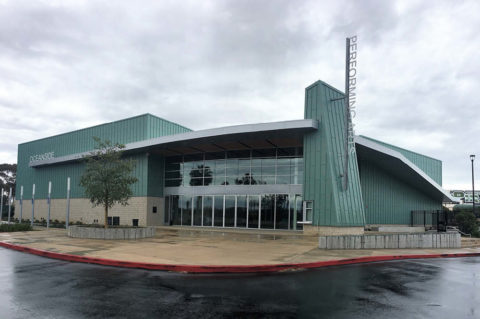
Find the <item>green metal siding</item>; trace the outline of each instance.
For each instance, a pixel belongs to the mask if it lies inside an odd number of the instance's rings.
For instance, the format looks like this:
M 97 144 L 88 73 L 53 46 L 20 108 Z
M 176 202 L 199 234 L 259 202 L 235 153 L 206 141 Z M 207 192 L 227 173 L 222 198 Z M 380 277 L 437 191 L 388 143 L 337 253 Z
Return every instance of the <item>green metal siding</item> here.
M 148 157 L 148 196 L 153 197 L 163 197 L 164 173 L 164 167 L 165 163 L 164 161 L 164 157 L 157 155 L 153 154 Z
M 83 188 L 79 186 L 80 179 L 84 170 L 85 164 L 81 162 L 70 163 L 47 166 L 34 169 L 16 185 L 19 191 L 22 184 L 24 187 L 24 199 L 31 199 L 32 191 L 32 185 L 36 183 L 35 199 L 43 199 L 47 198 L 48 192 L 48 182 L 52 181 L 52 198 L 66 198 L 67 177 L 71 177 L 71 198 L 80 198 L 85 197 Z M 126 156 L 126 159 L 133 159 L 136 163 L 133 175 L 140 180 L 131 186 L 135 196 L 147 196 L 147 187 L 148 163 L 146 154 L 135 154 Z
M 365 221 L 360 183 L 358 171 L 356 153 L 352 154 L 349 158 L 349 181 L 347 190 L 343 191 L 341 177 L 343 173 L 345 126 L 345 107 L 344 100 L 331 101 L 343 97 L 343 93 L 322 82 L 318 81 L 306 89 L 305 112 L 305 118 L 320 120 L 318 131 L 304 135 L 304 154 L 305 172 L 303 190 L 305 200 L 314 200 L 313 225 L 326 226 L 363 226 Z
M 442 161 L 414 152 L 380 141 L 364 136 L 361 137 L 368 139 L 381 145 L 391 149 L 399 152 L 424 172 L 431 178 L 441 186 L 442 184 Z
M 147 137 L 148 139 L 162 136 L 171 135 L 192 131 L 185 127 L 158 117 L 148 114 L 147 129 Z
M 438 210 L 442 208 L 442 202 L 431 198 L 412 186 L 407 184 L 392 176 L 371 162 L 359 160 L 361 186 L 365 208 L 366 224 L 398 224 L 405 225 L 410 224 L 411 210 Z
M 48 152 L 55 152 L 55 157 L 63 156 L 93 150 L 95 144 L 92 137 L 96 136 L 102 139 L 108 139 L 112 141 L 125 144 L 138 141 L 145 140 L 147 135 L 146 126 L 148 114 L 104 124 L 70 132 L 41 139 L 25 143 L 19 145 L 19 152 L 21 151 L 24 160 L 28 163 L 29 155 L 42 154 Z
M 35 168 L 29 167 L 29 158 L 33 155 L 54 152 L 54 156 L 57 157 L 94 150 L 94 144 L 93 137 L 96 136 L 102 139 L 108 139 L 115 143 L 125 144 L 156 137 L 186 132 L 191 130 L 179 125 L 148 114 L 143 115 L 62 134 L 21 144 L 18 147 L 17 190 L 17 194 L 20 195 L 20 187 L 24 185 L 24 199 L 31 199 L 32 185 L 36 183 L 36 198 L 47 198 L 48 180 L 52 181 L 52 198 L 64 198 L 66 194 L 66 178 L 71 176 L 72 197 L 83 197 L 83 190 L 77 185 L 84 169 L 84 164 L 79 162 L 64 164 L 51 165 Z M 133 186 L 134 196 L 145 196 L 149 193 L 147 180 L 149 164 L 146 154 L 138 154 L 129 156 L 137 161 L 134 175 L 140 180 Z

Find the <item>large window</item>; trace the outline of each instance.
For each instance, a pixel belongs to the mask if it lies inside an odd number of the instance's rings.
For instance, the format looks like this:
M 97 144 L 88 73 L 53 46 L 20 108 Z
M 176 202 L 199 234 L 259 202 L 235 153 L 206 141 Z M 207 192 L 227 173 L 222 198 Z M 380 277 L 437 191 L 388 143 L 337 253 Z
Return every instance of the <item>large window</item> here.
M 231 151 L 170 157 L 166 158 L 165 179 L 165 187 L 184 187 L 218 185 L 250 185 L 273 184 L 303 184 L 303 150 L 300 146 L 295 148 L 278 148 L 258 150 L 253 150 Z

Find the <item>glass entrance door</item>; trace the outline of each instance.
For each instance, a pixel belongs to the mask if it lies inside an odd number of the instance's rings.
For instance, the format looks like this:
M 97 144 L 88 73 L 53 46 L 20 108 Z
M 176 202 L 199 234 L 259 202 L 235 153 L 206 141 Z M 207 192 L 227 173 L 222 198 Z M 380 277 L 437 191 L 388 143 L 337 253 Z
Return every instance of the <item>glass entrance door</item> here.
M 235 225 L 235 205 L 236 199 L 235 201 L 235 196 L 225 196 L 225 214 L 224 227 L 234 227 Z
M 275 205 L 274 207 L 275 199 L 275 195 L 273 194 L 266 194 L 261 196 L 261 223 L 260 228 L 271 229 L 275 228 L 274 227 L 274 219 Z
M 202 196 L 194 196 L 193 207 L 193 225 L 196 226 L 202 226 Z
M 188 196 L 183 196 L 182 195 L 183 199 L 181 202 L 182 206 L 182 216 L 181 214 L 182 220 L 182 225 L 189 226 L 193 225 L 192 224 L 192 197 Z
M 222 195 L 218 196 L 214 196 L 214 226 L 217 227 L 223 227 L 224 212 L 223 207 L 224 209 L 224 197 L 225 196 Z
M 243 195 L 239 195 L 241 196 L 237 196 L 237 204 L 236 208 L 237 212 L 236 219 L 237 217 L 236 227 L 245 228 L 247 225 L 247 196 Z
M 248 228 L 259 228 L 259 206 L 260 202 L 259 200 L 259 196 L 255 195 L 253 196 L 248 196 Z
M 275 229 L 289 229 L 289 199 L 288 201 L 289 196 L 284 194 L 279 194 L 275 195 Z
M 205 226 L 213 226 L 213 222 L 212 224 L 213 218 L 213 200 L 212 196 L 204 196 L 203 199 L 203 221 L 202 225 Z

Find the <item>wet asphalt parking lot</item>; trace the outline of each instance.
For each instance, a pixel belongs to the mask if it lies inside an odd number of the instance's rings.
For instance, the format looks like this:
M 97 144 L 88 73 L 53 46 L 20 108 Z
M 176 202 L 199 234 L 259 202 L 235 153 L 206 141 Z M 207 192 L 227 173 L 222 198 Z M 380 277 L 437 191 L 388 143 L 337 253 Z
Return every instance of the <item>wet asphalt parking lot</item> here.
M 268 274 L 184 274 L 109 267 L 60 261 L 0 248 L 0 318 L 239 318 L 399 318 L 480 318 L 480 257 L 394 261 L 323 268 L 315 270 Z

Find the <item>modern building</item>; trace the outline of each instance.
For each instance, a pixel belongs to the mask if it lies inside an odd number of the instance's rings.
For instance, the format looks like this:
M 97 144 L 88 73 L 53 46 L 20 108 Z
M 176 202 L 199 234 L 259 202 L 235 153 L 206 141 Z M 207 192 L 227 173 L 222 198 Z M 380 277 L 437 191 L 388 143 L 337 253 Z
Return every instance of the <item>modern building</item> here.
M 480 191 L 475 191 L 475 193 L 473 197 L 472 194 L 472 190 L 450 190 L 450 195 L 462 204 L 473 204 L 473 198 L 475 199 L 475 203 L 479 203 L 480 205 Z
M 449 193 L 442 189 L 442 162 L 438 160 L 363 136 L 355 136 L 353 149 L 346 143 L 347 112 L 343 93 L 319 80 L 306 89 L 304 119 L 278 122 L 242 125 L 194 131 L 180 125 L 149 114 L 142 115 L 25 143 L 18 145 L 17 206 L 15 218 L 31 219 L 32 208 L 32 188 L 35 183 L 34 219 L 47 218 L 48 183 L 52 182 L 51 205 L 51 219 L 65 220 L 67 201 L 67 178 L 71 178 L 70 207 L 70 222 L 103 223 L 103 212 L 101 208 L 93 208 L 78 184 L 84 168 L 82 157 L 94 149 L 94 136 L 125 144 L 125 157 L 136 160 L 135 176 L 139 179 L 133 186 L 134 196 L 127 207 L 116 205 L 109 213 L 114 224 L 165 225 L 179 225 L 187 227 L 226 227 L 287 230 L 326 234 L 361 234 L 365 227 L 384 225 L 410 225 L 411 210 L 441 210 L 443 201 L 453 201 Z M 24 190 L 21 210 L 19 199 L 22 185 Z

